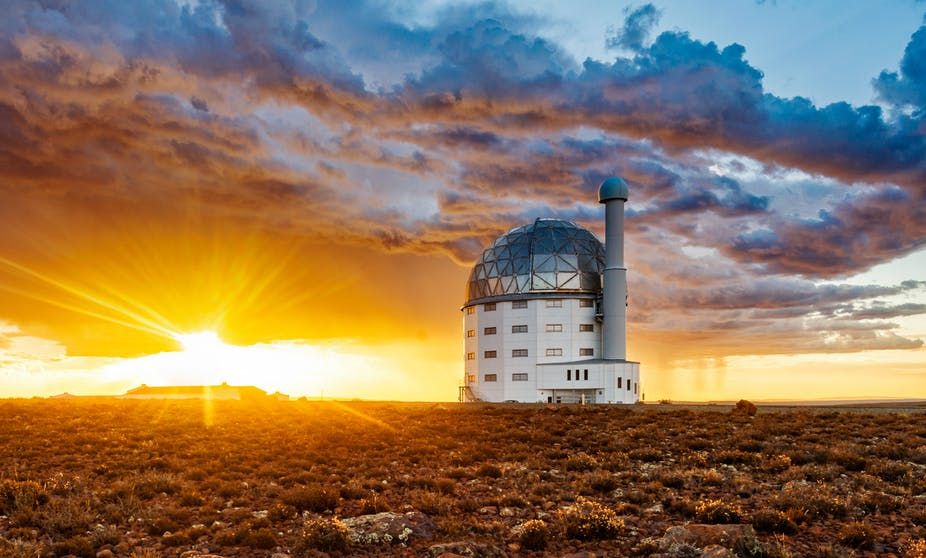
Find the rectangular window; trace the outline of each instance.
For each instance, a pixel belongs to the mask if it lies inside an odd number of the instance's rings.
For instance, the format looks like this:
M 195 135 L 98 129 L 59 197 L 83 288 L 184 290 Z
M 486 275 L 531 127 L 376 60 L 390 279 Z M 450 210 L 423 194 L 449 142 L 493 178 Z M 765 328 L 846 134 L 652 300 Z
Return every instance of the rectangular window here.
M 579 331 L 582 332 L 594 332 L 594 324 L 580 324 L 579 327 Z
M 617 387 L 618 389 L 622 389 L 623 385 L 622 384 L 622 379 L 623 378 L 619 377 L 617 379 Z
M 528 374 L 526 373 L 513 373 L 512 376 L 512 381 L 527 381 L 528 379 Z
M 525 323 L 525 325 L 512 325 L 512 333 L 527 333 L 528 331 L 528 327 Z
M 629 378 L 628 381 L 626 383 L 626 387 L 627 391 L 631 391 L 631 382 Z
M 583 372 L 583 379 L 587 381 L 588 379 L 588 369 L 584 369 Z
M 496 382 L 497 380 L 497 374 L 485 374 L 484 377 L 484 381 L 487 382 Z
M 471 315 L 474 314 L 475 310 L 475 307 L 471 306 L 466 308 L 466 313 L 467 315 Z
M 484 358 L 488 359 L 491 358 L 496 358 L 497 356 L 497 351 L 493 350 L 488 350 L 484 352 Z
M 571 369 L 567 369 L 567 381 L 571 381 Z
M 634 394 L 637 394 L 638 392 L 638 383 L 635 382 L 634 385 Z
M 593 356 L 594 352 L 593 348 L 580 348 L 579 351 L 579 355 L 582 356 Z
M 466 359 L 469 360 L 475 360 L 475 352 L 468 352 L 466 355 Z
M 547 348 L 546 351 L 546 356 L 562 356 L 563 352 L 563 348 Z
M 546 332 L 562 332 L 563 328 L 562 324 L 546 324 Z
M 470 338 L 475 337 L 475 330 L 473 329 L 469 329 L 471 330 L 467 330 L 466 335 L 467 338 Z
M 475 383 L 476 381 L 476 375 L 468 375 L 467 378 L 468 382 L 471 383 Z
M 593 302 L 595 302 L 591 299 L 580 299 L 579 304 L 580 307 L 593 307 Z
M 512 308 L 515 309 L 523 309 L 527 308 L 528 302 L 527 300 L 520 300 L 518 301 L 513 301 L 512 304 Z
M 513 349 L 512 352 L 512 357 L 527 357 L 528 355 L 528 350 L 526 349 Z
M 563 306 L 563 301 L 560 299 L 554 299 L 550 300 L 546 300 L 546 307 L 549 308 L 562 308 Z
M 496 327 L 488 327 L 484 328 L 484 335 L 495 335 L 496 333 Z
M 491 311 L 495 311 L 496 309 L 496 303 L 485 303 L 484 306 L 484 311 L 488 312 Z

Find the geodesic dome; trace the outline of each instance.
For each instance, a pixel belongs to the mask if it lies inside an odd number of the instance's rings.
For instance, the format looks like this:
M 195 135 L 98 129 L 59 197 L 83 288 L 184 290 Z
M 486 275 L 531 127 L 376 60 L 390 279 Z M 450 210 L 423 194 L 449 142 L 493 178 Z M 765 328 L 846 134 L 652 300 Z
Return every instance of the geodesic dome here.
M 479 299 L 526 293 L 536 293 L 540 294 L 558 292 L 598 294 L 601 290 L 601 277 L 605 264 L 604 246 L 591 232 L 571 222 L 557 219 L 537 219 L 531 224 L 515 228 L 498 238 L 490 247 L 485 250 L 472 269 L 467 288 L 467 303 Z

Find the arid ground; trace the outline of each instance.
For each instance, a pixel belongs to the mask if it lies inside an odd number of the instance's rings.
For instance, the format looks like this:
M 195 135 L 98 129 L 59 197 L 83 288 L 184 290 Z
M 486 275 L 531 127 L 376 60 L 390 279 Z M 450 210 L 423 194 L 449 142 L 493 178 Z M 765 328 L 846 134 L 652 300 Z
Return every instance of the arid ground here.
M 725 407 L 679 408 L 668 406 L 605 407 L 309 402 L 175 402 L 65 399 L 0 401 L 0 556 L 265 556 L 382 555 L 559 556 L 585 552 L 600 556 L 799 556 L 926 555 L 926 416 L 919 410 L 760 409 L 753 418 Z M 751 528 L 691 527 L 695 524 L 740 524 Z

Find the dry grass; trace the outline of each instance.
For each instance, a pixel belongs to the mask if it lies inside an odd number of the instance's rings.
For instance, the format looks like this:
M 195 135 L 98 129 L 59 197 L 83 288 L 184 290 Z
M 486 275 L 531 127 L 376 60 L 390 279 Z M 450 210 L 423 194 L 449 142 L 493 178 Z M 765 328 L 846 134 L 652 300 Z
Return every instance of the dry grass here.
M 108 548 L 117 556 L 176 556 L 192 548 L 228 556 L 268 556 L 281 550 L 295 555 L 393 553 L 397 550 L 351 546 L 339 519 L 390 510 L 426 512 L 436 522 L 432 538 L 412 540 L 410 551 L 419 556 L 433 543 L 465 540 L 523 554 L 563 553 L 581 549 L 621 556 L 649 548 L 641 542 L 687 521 L 753 523 L 771 554 L 782 556 L 887 554 L 923 556 L 926 531 L 926 428 L 923 414 L 811 411 L 736 413 L 678 409 L 668 404 L 652 408 L 511 406 L 305 402 L 254 404 L 216 402 L 213 426 L 203 426 L 203 408 L 194 402 L 77 401 L 0 401 L 0 556 L 93 555 Z

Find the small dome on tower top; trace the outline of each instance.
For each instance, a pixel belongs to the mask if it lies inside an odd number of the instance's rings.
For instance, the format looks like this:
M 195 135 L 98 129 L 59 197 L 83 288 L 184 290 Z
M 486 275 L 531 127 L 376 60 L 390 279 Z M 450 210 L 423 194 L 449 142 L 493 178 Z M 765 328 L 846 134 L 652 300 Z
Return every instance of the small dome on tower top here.
M 627 184 L 621 177 L 609 177 L 602 182 L 599 189 L 598 198 L 600 203 L 615 199 L 628 200 L 629 189 Z

